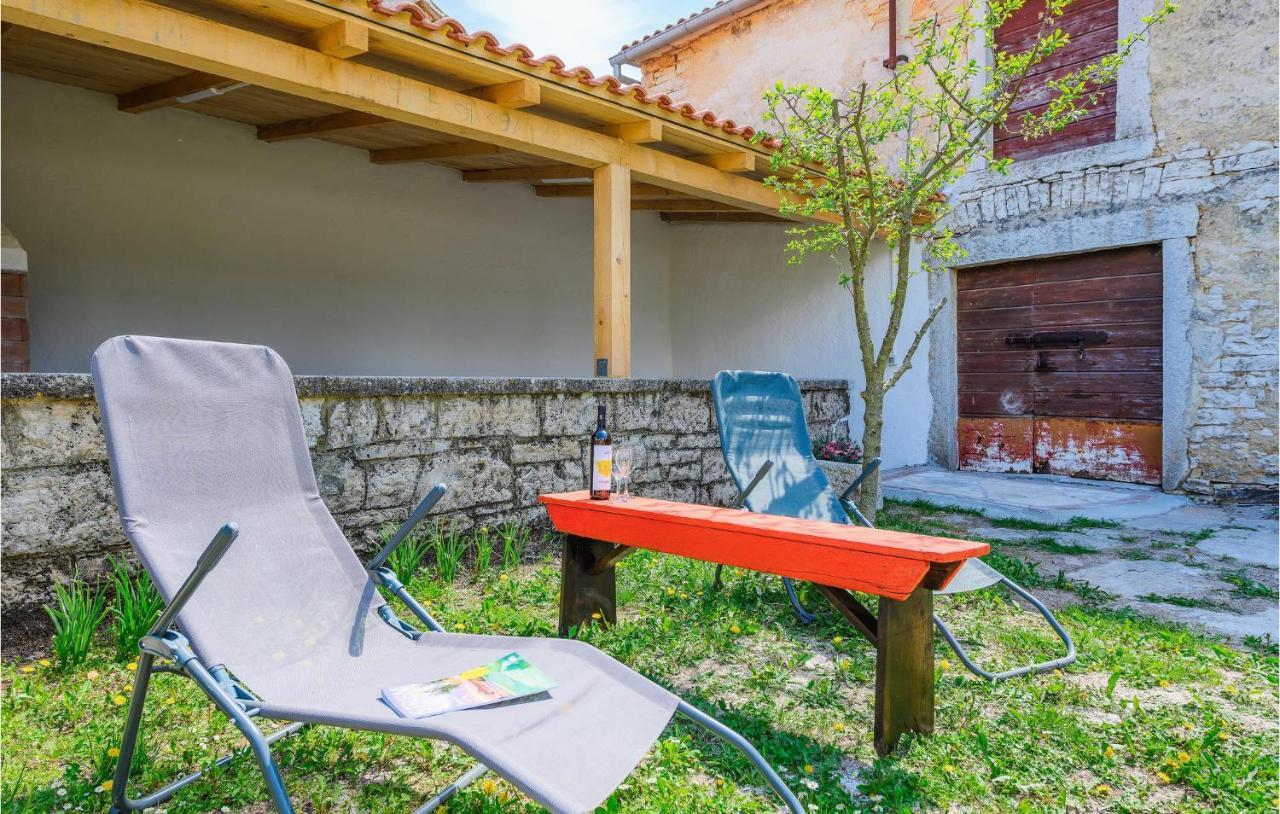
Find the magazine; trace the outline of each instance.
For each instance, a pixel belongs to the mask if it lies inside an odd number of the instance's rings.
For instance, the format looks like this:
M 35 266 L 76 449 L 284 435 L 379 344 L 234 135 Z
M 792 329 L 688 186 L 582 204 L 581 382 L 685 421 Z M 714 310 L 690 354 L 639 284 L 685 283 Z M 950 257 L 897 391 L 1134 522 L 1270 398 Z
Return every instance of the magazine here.
M 518 654 L 513 652 L 489 664 L 438 680 L 382 689 L 382 698 L 397 714 L 407 718 L 423 718 L 448 712 L 485 706 L 546 691 L 557 686 L 549 677 Z

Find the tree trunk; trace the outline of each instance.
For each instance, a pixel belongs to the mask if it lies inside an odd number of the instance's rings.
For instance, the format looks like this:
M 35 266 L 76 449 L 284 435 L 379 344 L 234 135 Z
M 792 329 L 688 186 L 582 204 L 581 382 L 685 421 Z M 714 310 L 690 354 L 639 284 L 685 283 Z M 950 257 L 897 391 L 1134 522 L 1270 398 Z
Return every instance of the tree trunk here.
M 882 444 L 884 397 L 884 393 L 881 388 L 869 385 L 862 392 L 865 407 L 864 412 L 864 429 L 862 438 L 863 456 L 864 463 L 880 456 Z M 862 484 L 856 502 L 858 507 L 870 522 L 875 523 L 880 491 L 880 469 L 876 469 Z

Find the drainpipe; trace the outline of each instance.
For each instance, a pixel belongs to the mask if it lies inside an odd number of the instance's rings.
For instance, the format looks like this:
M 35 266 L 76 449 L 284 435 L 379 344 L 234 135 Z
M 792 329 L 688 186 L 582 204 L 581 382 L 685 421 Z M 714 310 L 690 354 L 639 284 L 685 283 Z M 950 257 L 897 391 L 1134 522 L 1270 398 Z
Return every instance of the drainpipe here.
M 898 15 L 897 0 L 888 0 L 889 30 L 889 57 L 881 63 L 884 67 L 894 71 L 899 64 L 908 60 L 906 55 L 898 54 L 897 49 L 898 38 L 897 29 L 897 19 Z

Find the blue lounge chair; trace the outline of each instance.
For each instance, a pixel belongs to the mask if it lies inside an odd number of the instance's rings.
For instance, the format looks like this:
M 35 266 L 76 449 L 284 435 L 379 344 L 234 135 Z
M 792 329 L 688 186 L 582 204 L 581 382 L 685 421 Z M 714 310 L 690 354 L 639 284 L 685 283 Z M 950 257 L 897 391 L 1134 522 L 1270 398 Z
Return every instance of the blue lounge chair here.
M 814 457 L 800 390 L 793 377 L 778 372 L 720 371 L 713 380 L 712 390 L 724 461 L 740 493 L 739 504 L 750 511 L 842 523 L 851 523 L 851 517 L 867 527 L 873 526 L 850 499 L 867 475 L 879 466 L 879 458 L 867 463 L 861 476 L 838 496 Z M 992 681 L 1064 667 L 1075 660 L 1075 644 L 1050 611 L 1034 596 L 989 565 L 976 558 L 968 561 L 939 594 L 956 594 L 1002 585 L 1031 604 L 1046 620 L 1068 649 L 1065 657 L 998 672 L 986 671 L 972 660 L 944 622 L 935 614 L 934 622 L 959 659 L 972 673 Z M 790 580 L 784 580 L 788 595 L 802 623 L 811 622 L 815 617 L 801 605 Z M 716 585 L 720 580 L 720 568 L 716 571 Z

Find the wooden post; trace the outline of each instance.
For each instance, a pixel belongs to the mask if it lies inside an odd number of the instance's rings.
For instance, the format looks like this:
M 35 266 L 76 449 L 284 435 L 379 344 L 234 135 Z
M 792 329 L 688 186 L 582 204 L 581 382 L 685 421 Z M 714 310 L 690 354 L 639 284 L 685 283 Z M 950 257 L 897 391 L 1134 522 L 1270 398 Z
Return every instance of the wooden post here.
M 877 753 L 883 756 L 894 750 L 902 733 L 908 731 L 929 735 L 934 729 L 934 664 L 932 611 L 933 592 L 925 588 L 918 588 L 905 600 L 897 601 L 881 597 L 876 627 L 877 658 L 875 695 L 874 740 Z
M 629 377 L 631 372 L 630 263 L 630 167 L 624 164 L 610 163 L 593 171 L 594 229 L 594 344 L 595 374 L 613 377 Z
M 559 636 L 568 636 L 570 629 L 586 624 L 597 623 L 612 625 L 616 623 L 616 569 L 611 565 L 600 570 L 596 567 L 608 558 L 618 559 L 618 547 L 613 544 L 570 535 L 565 535 L 562 554 L 562 574 L 559 616 Z M 595 613 L 600 613 L 600 620 L 593 617 Z

